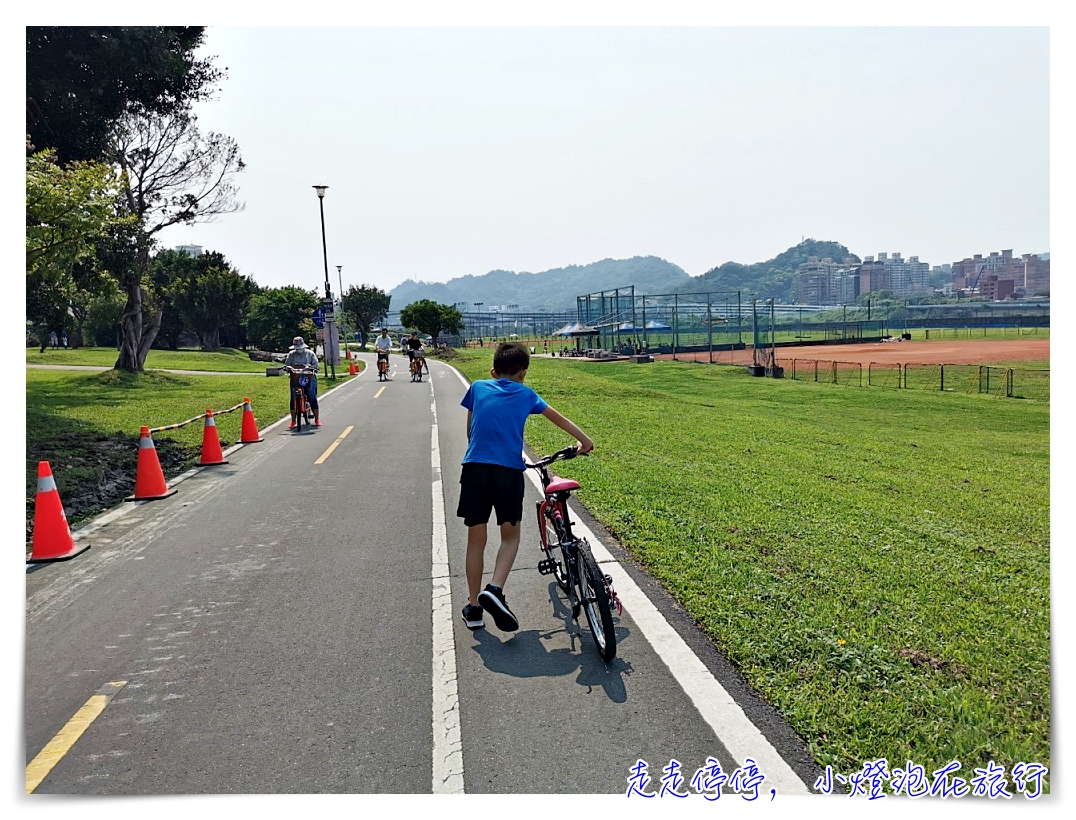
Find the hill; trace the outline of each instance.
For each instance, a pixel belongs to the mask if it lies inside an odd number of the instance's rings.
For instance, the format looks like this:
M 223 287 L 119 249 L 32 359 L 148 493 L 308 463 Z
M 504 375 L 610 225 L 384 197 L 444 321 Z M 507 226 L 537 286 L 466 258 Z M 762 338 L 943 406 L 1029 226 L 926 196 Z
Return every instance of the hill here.
M 840 263 L 850 256 L 856 262 L 861 261 L 843 245 L 836 242 L 807 239 L 767 261 L 746 265 L 730 261 L 693 278 L 689 288 L 679 287 L 676 291 L 682 293 L 692 289 L 699 291 L 742 291 L 744 298 L 773 299 L 780 303 L 794 303 L 798 301 L 797 268 L 811 257 L 830 258 Z
M 522 312 L 575 311 L 577 296 L 603 290 L 635 286 L 637 293 L 667 293 L 691 281 L 692 277 L 678 266 L 657 257 L 647 256 L 621 260 L 607 259 L 584 265 L 574 265 L 536 273 L 495 270 L 480 276 L 466 275 L 441 284 L 407 280 L 390 291 L 392 310 L 398 310 L 419 299 L 430 299 L 445 304 L 466 303 L 465 311 L 472 310 L 475 302 L 483 302 L 483 308 L 494 305 L 517 305 Z
M 837 242 L 808 239 L 765 262 L 746 264 L 729 261 L 694 278 L 678 266 L 658 257 L 650 256 L 619 260 L 607 259 L 585 265 L 574 265 L 536 273 L 495 270 L 480 276 L 468 275 L 442 283 L 407 280 L 390 291 L 392 310 L 398 310 L 419 299 L 430 299 L 443 304 L 466 303 L 462 311 L 485 310 L 494 305 L 513 305 L 522 312 L 573 311 L 577 296 L 604 290 L 634 286 L 637 296 L 712 291 L 742 291 L 744 298 L 774 299 L 788 304 L 797 301 L 797 268 L 810 257 L 829 258 L 842 261 L 848 257 L 860 260 Z

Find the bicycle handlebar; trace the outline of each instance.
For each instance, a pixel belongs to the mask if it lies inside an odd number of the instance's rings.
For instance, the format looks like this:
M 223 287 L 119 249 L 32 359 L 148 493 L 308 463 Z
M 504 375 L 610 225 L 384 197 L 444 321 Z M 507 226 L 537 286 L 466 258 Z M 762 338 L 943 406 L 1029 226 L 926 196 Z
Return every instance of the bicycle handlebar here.
M 575 445 L 572 445 L 554 453 L 533 463 L 524 462 L 527 468 L 539 468 L 550 464 L 558 460 L 566 460 L 580 456 L 588 456 L 588 453 L 580 453 Z

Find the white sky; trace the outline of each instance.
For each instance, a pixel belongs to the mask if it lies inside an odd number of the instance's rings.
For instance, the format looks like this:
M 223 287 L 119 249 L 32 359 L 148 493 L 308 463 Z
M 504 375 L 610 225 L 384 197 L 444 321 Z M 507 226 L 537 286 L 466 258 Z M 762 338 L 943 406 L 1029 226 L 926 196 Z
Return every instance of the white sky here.
M 175 227 L 162 237 L 169 244 L 197 244 L 219 252 L 264 287 L 292 284 L 320 288 L 325 278 L 316 183 L 330 186 L 323 206 L 331 286 L 370 283 L 388 290 L 408 278 L 437 281 L 499 269 L 532 272 L 604 259 L 656 254 L 696 275 L 727 261 L 766 261 L 806 237 L 842 242 L 856 255 L 900 252 L 937 266 L 991 250 L 1050 251 L 1050 37 L 1048 27 L 859 28 L 597 27 L 561 28 L 208 27 L 205 50 L 229 71 L 214 101 L 198 107 L 202 128 L 235 137 L 248 167 L 237 179 L 246 209 L 209 224 Z

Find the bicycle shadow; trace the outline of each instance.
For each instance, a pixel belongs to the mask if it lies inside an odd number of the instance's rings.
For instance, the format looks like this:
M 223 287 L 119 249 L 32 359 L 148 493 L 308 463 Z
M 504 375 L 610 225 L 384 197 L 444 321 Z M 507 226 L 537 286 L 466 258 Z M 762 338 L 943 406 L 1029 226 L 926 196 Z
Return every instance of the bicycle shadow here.
M 564 627 L 545 631 L 535 629 L 502 634 L 483 629 L 473 632 L 476 643 L 473 647 L 490 671 L 517 677 L 563 677 L 577 672 L 576 683 L 590 690 L 601 689 L 613 703 L 626 703 L 627 694 L 624 678 L 633 671 L 631 664 L 619 656 L 606 663 L 599 657 L 586 624 L 585 615 L 581 615 L 578 627 L 571 616 L 571 610 L 560 596 L 556 583 L 552 583 L 549 590 L 554 615 L 564 622 Z M 544 642 L 561 633 L 568 634 L 571 646 L 550 648 Z M 619 618 L 614 615 L 618 646 L 629 631 L 619 625 Z

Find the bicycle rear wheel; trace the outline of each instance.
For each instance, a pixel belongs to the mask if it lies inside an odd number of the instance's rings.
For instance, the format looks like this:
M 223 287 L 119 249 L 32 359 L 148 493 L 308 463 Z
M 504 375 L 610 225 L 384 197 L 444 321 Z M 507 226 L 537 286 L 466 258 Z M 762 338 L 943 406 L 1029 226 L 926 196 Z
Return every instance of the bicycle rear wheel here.
M 609 599 L 603 575 L 592 554 L 588 543 L 580 541 L 577 546 L 576 581 L 578 585 L 580 602 L 586 615 L 592 635 L 603 660 L 608 661 L 616 655 L 616 638 L 612 618 Z

